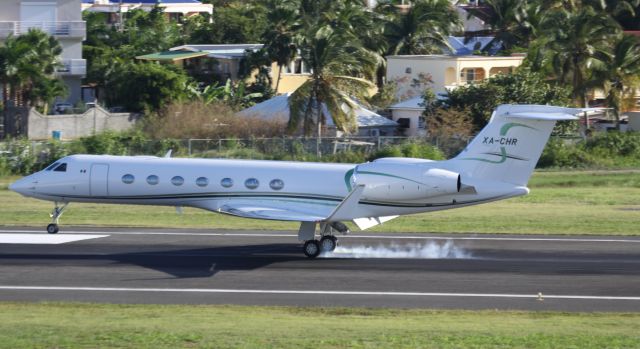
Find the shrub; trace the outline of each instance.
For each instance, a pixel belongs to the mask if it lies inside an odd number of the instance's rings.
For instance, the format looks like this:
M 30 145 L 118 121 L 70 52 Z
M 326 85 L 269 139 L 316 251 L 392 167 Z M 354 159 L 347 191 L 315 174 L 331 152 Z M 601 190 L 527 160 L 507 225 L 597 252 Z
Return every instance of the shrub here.
M 410 157 L 427 159 L 438 160 L 446 159 L 444 153 L 436 147 L 430 144 L 422 142 L 408 142 L 398 145 L 387 146 L 369 156 L 369 160 L 387 157 Z

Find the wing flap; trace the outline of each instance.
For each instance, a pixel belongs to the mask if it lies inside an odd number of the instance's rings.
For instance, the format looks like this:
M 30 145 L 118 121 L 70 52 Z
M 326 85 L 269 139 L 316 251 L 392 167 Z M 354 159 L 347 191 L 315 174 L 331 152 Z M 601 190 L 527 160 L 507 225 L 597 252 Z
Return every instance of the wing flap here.
M 239 203 L 223 204 L 217 211 L 221 213 L 247 218 L 262 219 L 287 221 L 310 222 L 322 221 L 325 217 L 313 213 L 298 211 L 280 207 L 271 207 L 264 205 L 254 205 Z

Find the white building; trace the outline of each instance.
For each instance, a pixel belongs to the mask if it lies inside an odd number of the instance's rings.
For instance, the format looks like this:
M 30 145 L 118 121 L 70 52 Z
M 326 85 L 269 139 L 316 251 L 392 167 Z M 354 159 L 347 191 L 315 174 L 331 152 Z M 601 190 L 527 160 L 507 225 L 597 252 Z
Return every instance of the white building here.
M 411 137 L 420 136 L 426 136 L 426 126 L 425 121 L 422 115 L 425 109 L 423 96 L 418 96 L 393 105 L 388 108 L 392 113 L 392 119 L 397 122 L 401 131 L 403 136 Z
M 121 13 L 126 13 L 131 10 L 138 9 L 149 11 L 157 6 L 162 9 L 165 14 L 171 19 L 177 19 L 181 17 L 188 17 L 204 13 L 213 14 L 213 5 L 209 4 L 205 4 L 200 1 L 194 0 L 101 0 L 82 0 L 82 11 L 109 13 L 112 15 L 111 21 L 117 22 L 117 16 Z
M 86 26 L 82 18 L 80 0 L 49 0 L 45 1 L 23 0 L 3 0 L 0 12 L 0 45 L 10 34 L 15 36 L 25 33 L 31 28 L 38 28 L 54 36 L 60 43 L 62 47 L 61 62 L 63 66 L 55 73 L 62 78 L 68 87 L 69 94 L 65 100 L 74 104 L 80 100 L 81 86 L 81 79 L 85 77 L 86 71 L 86 62 L 82 57 L 82 43 L 86 35 Z

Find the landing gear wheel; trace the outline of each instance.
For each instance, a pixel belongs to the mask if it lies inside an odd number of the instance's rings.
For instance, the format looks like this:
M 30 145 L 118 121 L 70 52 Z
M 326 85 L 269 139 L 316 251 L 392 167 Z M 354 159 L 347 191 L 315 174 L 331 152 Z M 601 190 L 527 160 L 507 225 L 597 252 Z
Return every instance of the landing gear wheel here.
M 310 258 L 314 258 L 318 256 L 321 252 L 321 248 L 320 243 L 316 240 L 307 240 L 304 245 L 303 247 L 303 251 L 306 256 Z
M 320 241 L 320 245 L 322 250 L 322 252 L 333 252 L 337 246 L 338 242 L 338 240 L 335 236 L 331 235 L 327 235 L 322 237 Z
M 47 233 L 51 234 L 55 234 L 58 233 L 59 229 L 58 225 L 53 223 L 51 224 L 49 224 L 46 229 L 47 229 Z

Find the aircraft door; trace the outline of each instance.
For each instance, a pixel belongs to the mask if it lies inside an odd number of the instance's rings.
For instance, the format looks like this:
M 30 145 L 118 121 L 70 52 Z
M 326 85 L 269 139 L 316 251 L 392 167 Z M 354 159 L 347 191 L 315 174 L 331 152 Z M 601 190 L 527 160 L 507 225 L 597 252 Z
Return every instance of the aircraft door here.
M 90 195 L 95 197 L 96 196 L 108 196 L 108 190 L 107 181 L 108 175 L 109 165 L 105 164 L 92 164 L 91 168 L 90 181 Z

